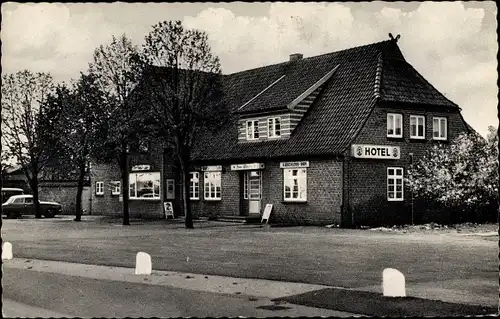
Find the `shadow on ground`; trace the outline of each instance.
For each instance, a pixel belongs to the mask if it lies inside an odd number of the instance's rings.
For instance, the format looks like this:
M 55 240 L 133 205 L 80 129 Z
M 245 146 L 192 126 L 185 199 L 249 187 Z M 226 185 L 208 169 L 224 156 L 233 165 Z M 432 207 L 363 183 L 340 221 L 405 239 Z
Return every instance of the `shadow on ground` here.
M 434 300 L 424 299 L 412 297 L 402 297 L 398 298 L 388 297 L 384 297 L 382 294 L 370 292 L 331 288 L 328 288 L 276 299 L 272 301 L 279 302 L 285 302 L 319 308 L 323 308 L 378 317 L 397 317 L 420 316 L 424 317 L 431 316 L 455 316 L 478 315 L 489 315 L 496 314 L 497 309 L 485 306 L 465 305 Z

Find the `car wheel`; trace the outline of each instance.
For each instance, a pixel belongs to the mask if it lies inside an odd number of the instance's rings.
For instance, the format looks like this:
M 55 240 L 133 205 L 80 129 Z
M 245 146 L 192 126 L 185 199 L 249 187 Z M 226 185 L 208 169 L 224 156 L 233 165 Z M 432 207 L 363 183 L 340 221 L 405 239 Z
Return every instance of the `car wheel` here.
M 50 210 L 47 210 L 44 216 L 47 218 L 53 218 L 55 216 L 55 212 L 54 214 L 53 210 L 49 209 Z

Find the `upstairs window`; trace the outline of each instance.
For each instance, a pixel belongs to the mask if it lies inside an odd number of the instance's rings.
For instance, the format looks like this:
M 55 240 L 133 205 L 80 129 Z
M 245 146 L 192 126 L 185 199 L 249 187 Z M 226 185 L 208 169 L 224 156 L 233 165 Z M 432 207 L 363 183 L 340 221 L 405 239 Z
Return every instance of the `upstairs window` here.
M 403 136 L 402 122 L 403 122 L 402 118 L 402 114 L 398 114 L 388 113 L 387 116 L 387 137 L 400 138 L 404 137 Z
M 280 117 L 276 117 L 272 118 L 268 118 L 268 137 L 271 138 L 279 138 L 281 135 L 281 121 Z
M 415 139 L 425 139 L 425 118 L 426 117 L 422 116 L 411 115 L 410 118 L 410 138 Z
M 259 121 L 257 120 L 251 120 L 246 122 L 246 132 L 247 140 L 255 140 L 259 139 Z
M 443 117 L 434 117 L 433 120 L 433 139 L 438 140 L 447 140 L 447 118 Z
M 95 195 L 104 195 L 104 182 L 96 182 L 95 185 Z
M 190 172 L 190 185 L 189 194 L 191 200 L 198 200 L 199 198 L 199 173 L 197 172 Z

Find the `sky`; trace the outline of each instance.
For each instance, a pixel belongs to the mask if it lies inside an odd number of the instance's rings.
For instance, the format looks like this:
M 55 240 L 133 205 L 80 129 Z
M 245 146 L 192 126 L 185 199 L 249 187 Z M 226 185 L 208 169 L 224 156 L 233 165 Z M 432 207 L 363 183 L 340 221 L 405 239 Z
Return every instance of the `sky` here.
M 125 32 L 139 48 L 152 26 L 160 21 L 181 20 L 186 27 L 206 31 L 213 51 L 220 58 L 224 74 L 286 61 L 292 53 L 301 53 L 308 57 L 390 39 L 388 33 L 401 35 L 398 44 L 407 61 L 441 92 L 461 107 L 465 120 L 482 135 L 486 137 L 488 125 L 498 126 L 497 109 L 497 63 L 496 6 L 493 1 L 477 2 L 376 2 L 245 3 L 241 2 L 219 3 L 82 3 L 65 4 L 49 3 L 23 4 L 10 2 L 2 4 L 2 73 L 11 73 L 24 69 L 51 73 L 57 82 L 68 81 L 79 76 L 80 71 L 86 72 L 95 47 L 111 42 L 112 35 L 119 36 Z

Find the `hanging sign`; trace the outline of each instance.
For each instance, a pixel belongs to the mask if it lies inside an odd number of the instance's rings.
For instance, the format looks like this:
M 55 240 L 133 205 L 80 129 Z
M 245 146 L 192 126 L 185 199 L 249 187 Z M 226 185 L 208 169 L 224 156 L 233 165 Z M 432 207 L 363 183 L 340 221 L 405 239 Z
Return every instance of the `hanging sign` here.
M 172 202 L 164 202 L 164 207 L 165 219 L 168 219 L 170 215 L 172 219 L 173 217 L 174 219 L 173 207 Z
M 145 164 L 141 165 L 136 165 L 132 166 L 131 171 L 145 171 L 150 170 L 150 165 L 146 165 Z
M 351 150 L 352 156 L 356 158 L 362 158 L 383 159 L 400 159 L 400 146 L 376 145 L 365 145 L 353 144 Z
M 309 167 L 309 161 L 297 161 L 295 162 L 281 162 L 280 164 L 280 168 L 305 168 Z
M 266 204 L 261 220 L 261 223 L 263 223 L 264 219 L 266 224 L 267 224 L 273 207 L 273 204 Z
M 222 171 L 222 165 L 213 165 L 211 166 L 205 166 L 201 167 L 201 171 L 211 172 Z
M 249 163 L 245 164 L 232 164 L 231 166 L 231 170 L 253 170 L 264 169 L 264 164 L 262 163 Z

